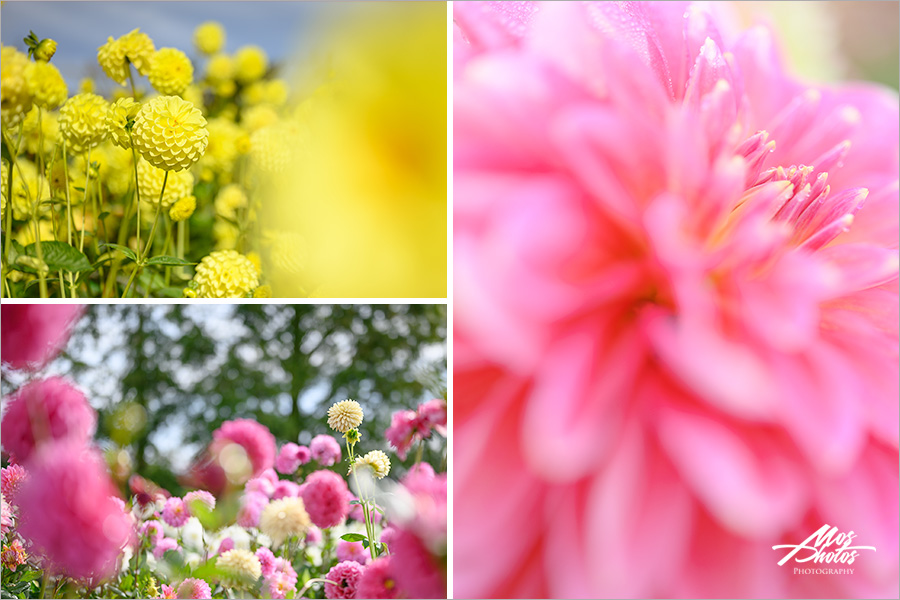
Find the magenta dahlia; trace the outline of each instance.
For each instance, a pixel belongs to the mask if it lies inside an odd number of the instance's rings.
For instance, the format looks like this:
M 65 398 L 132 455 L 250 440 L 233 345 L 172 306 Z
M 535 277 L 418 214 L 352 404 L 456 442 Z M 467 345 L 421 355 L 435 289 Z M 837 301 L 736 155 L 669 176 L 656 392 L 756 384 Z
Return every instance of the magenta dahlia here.
M 359 563 L 354 561 L 341 561 L 330 569 L 325 578 L 330 581 L 325 584 L 325 592 L 326 598 L 333 599 L 350 599 L 359 597 L 362 598 L 369 596 L 357 596 L 357 588 L 363 569 Z
M 324 529 L 341 524 L 347 517 L 350 507 L 348 500 L 349 490 L 346 483 L 342 477 L 332 471 L 320 470 L 312 473 L 307 477 L 301 489 L 300 495 L 311 520 L 316 526 Z
M 252 465 L 253 475 L 257 476 L 274 465 L 276 444 L 275 439 L 267 427 L 251 419 L 237 419 L 224 422 L 213 434 L 213 439 L 220 443 L 224 441 L 235 443 L 243 447 Z
M 460 2 L 454 4 L 454 523 L 454 595 L 460 597 L 897 597 L 898 567 L 898 94 L 868 83 L 811 87 L 785 72 L 768 29 L 735 30 L 711 12 L 714 5 L 677 2 Z M 857 543 L 878 548 L 856 557 L 853 575 L 795 574 L 772 546 L 801 543 L 825 523 L 855 532 Z

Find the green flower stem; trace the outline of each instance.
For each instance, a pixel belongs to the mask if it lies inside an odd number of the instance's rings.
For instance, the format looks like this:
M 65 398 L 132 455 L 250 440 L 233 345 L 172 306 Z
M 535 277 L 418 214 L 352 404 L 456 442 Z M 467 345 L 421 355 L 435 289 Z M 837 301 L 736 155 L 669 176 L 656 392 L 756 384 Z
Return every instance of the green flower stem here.
M 72 246 L 72 230 L 74 224 L 72 214 L 70 191 L 70 183 L 68 169 L 67 144 L 64 139 L 63 144 L 63 161 L 65 185 L 65 189 L 67 208 L 67 243 Z M 71 292 L 70 297 L 75 298 L 76 294 L 73 277 L 69 272 L 69 280 Z M 61 281 L 61 286 L 64 285 Z
M 134 280 L 137 273 L 141 270 L 146 259 L 146 255 L 149 253 L 158 223 L 165 189 L 168 177 L 169 171 L 166 170 L 157 205 L 155 217 L 150 232 L 147 243 L 143 251 L 140 251 L 137 264 L 132 272 L 122 296 L 124 298 L 127 294 Z
M 34 223 L 35 233 L 35 243 L 39 261 L 44 262 L 41 243 L 38 219 L 39 199 L 32 198 L 28 185 L 23 185 L 27 201 L 32 207 L 32 219 Z M 9 172 L 9 181 L 10 203 L 8 207 L 8 211 L 13 211 L 12 200 L 12 173 L 13 169 L 19 170 L 19 176 L 25 179 L 23 175 L 17 159 L 18 147 L 11 155 L 13 163 L 10 167 Z M 39 286 L 41 298 L 49 298 L 46 277 L 43 270 L 39 269 L 38 272 Z M 21 126 L 20 128 L 20 139 L 21 137 Z
M 141 243 L 140 230 L 141 226 L 140 213 L 141 206 L 138 173 L 137 167 L 138 161 L 138 156 L 133 144 L 133 138 L 131 133 L 129 130 L 129 138 L 131 141 L 131 145 L 133 161 L 133 166 L 135 182 L 135 194 L 136 214 L 137 216 L 136 223 L 137 248 L 140 253 Z
M 356 471 L 353 467 L 355 460 L 353 451 L 353 447 L 345 437 L 351 471 L 352 470 L 357 489 L 360 491 L 360 500 L 363 512 L 367 538 L 369 542 L 369 548 L 370 554 L 373 560 L 377 558 L 375 551 L 374 528 L 374 524 L 370 523 L 370 518 L 367 500 L 362 493 L 363 491 L 359 483 Z
M 7 174 L 7 208 L 4 221 L 4 232 L 3 255 L 4 263 L 2 273 L 3 284 L 6 289 L 6 298 L 12 297 L 11 292 L 11 288 L 7 280 L 10 262 L 11 233 L 13 205 L 12 198 L 13 170 L 11 164 Z M 6 135 L 3 136 L 4 143 L 6 143 Z
M 177 225 L 177 231 L 176 254 L 177 258 L 182 259 L 184 258 L 185 250 L 185 237 L 186 221 L 179 221 Z M 185 278 L 185 267 L 178 267 L 175 274 L 180 278 Z

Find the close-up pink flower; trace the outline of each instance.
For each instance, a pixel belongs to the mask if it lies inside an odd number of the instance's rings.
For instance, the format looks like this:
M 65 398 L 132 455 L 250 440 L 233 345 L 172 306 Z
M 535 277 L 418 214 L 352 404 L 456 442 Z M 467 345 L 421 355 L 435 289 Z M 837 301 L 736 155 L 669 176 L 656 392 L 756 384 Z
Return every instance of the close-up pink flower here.
M 364 567 L 358 582 L 356 594 L 356 598 L 381 599 L 390 599 L 399 597 L 393 570 L 393 557 L 388 555 L 379 557 Z
M 289 442 L 281 446 L 275 459 L 275 468 L 279 473 L 286 474 L 293 474 L 301 464 L 301 460 L 298 454 L 300 446 L 294 443 Z
M 59 353 L 67 343 L 73 326 L 84 311 L 84 307 L 80 305 L 71 305 L 7 304 L 0 308 L 3 331 L 2 362 L 9 364 L 12 368 L 35 370 L 42 367 Z
M 338 474 L 327 470 L 320 470 L 312 473 L 307 477 L 301 488 L 300 496 L 303 500 L 306 509 L 313 524 L 322 529 L 333 527 L 342 523 L 347 517 L 350 507 L 347 499 L 349 490 L 346 481 Z
M 343 540 L 339 540 L 336 547 L 335 554 L 338 561 L 354 561 L 362 565 L 366 564 L 370 557 L 370 553 L 363 546 L 361 542 Z
M 337 441 L 330 435 L 321 434 L 314 437 L 311 441 L 309 448 L 312 458 L 318 462 L 321 466 L 328 467 L 333 465 L 341 460 L 341 448 Z
M 254 492 L 250 492 L 243 495 L 240 502 L 240 507 L 237 514 L 236 521 L 241 527 L 258 527 L 262 511 L 269 504 L 269 498 L 262 493 Z
M 33 381 L 23 386 L 10 398 L 0 426 L 3 433 L 2 446 L 17 462 L 25 463 L 36 448 L 42 444 L 56 440 L 70 439 L 85 444 L 92 436 L 96 428 L 96 414 L 83 393 L 68 380 L 61 377 L 50 377 Z
M 122 549 L 134 537 L 133 524 L 129 518 L 113 500 L 117 492 L 98 451 L 78 441 L 70 439 L 42 445 L 28 463 L 28 478 L 18 494 L 20 517 L 19 532 L 30 545 L 31 551 L 45 557 L 45 569 L 75 579 L 103 578 L 112 574 Z
M 720 3 L 648 2 L 462 2 L 454 4 L 454 597 L 896 597 L 898 593 L 898 122 L 898 93 L 871 83 L 810 84 L 786 70 L 774 34 L 764 25 L 741 30 Z M 823 565 L 782 561 L 786 546 L 800 544 L 827 523 L 862 546 L 849 574 L 795 573 L 794 568 Z
M 272 575 L 275 569 L 275 557 L 272 551 L 268 548 L 264 547 L 260 547 L 255 553 L 256 557 L 260 562 L 262 576 L 266 578 Z
M 333 599 L 350 599 L 359 597 L 363 598 L 367 596 L 357 596 L 357 589 L 359 581 L 363 571 L 362 565 L 355 561 L 341 561 L 330 569 L 325 578 L 330 581 L 324 587 L 326 598 Z
M 0 471 L 0 489 L 4 497 L 14 502 L 16 493 L 27 477 L 27 471 L 20 465 L 16 464 L 12 464 L 7 467 L 3 467 Z
M 163 520 L 171 527 L 181 527 L 186 523 L 190 516 L 189 512 L 182 499 L 175 497 L 171 497 L 166 500 L 161 515 Z
M 177 552 L 181 550 L 177 540 L 173 538 L 164 537 L 158 540 L 152 551 L 155 558 L 159 559 L 163 559 L 167 551 L 173 551 Z
M 385 437 L 395 451 L 401 460 L 405 460 L 408 453 L 416 440 L 416 427 L 418 419 L 416 411 L 407 409 L 393 412 L 390 425 L 384 432 Z

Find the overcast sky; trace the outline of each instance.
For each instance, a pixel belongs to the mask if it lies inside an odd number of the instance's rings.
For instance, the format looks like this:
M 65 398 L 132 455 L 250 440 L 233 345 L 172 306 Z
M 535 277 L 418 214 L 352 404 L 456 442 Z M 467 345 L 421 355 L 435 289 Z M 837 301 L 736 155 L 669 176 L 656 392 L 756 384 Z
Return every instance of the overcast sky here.
M 197 56 L 192 44 L 192 33 L 195 27 L 204 21 L 215 20 L 223 24 L 227 33 L 226 51 L 230 53 L 247 44 L 259 45 L 275 60 L 283 59 L 297 50 L 302 51 L 309 32 L 315 28 L 315 20 L 324 5 L 318 2 L 280 2 L 234 1 L 200 2 L 158 1 L 50 2 L 31 0 L 8 0 L 3 2 L 0 23 L 0 38 L 3 44 L 26 50 L 23 40 L 31 29 L 41 38 L 52 38 L 58 42 L 58 50 L 53 62 L 61 71 L 70 87 L 70 93 L 74 93 L 81 78 L 88 76 L 99 78 L 102 74 L 96 59 L 97 49 L 109 36 L 118 37 L 138 27 L 150 36 L 157 47 L 175 47 L 184 51 L 195 61 Z

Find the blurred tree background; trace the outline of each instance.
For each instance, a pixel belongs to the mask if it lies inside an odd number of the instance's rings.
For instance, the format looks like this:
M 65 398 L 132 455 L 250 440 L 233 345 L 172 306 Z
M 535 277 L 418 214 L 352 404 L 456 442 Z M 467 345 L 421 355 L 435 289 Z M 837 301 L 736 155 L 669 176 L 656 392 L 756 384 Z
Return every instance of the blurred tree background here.
M 267 426 L 281 444 L 288 441 L 306 444 L 317 434 L 328 433 L 342 439 L 326 425 L 326 409 L 334 402 L 348 398 L 359 401 L 365 412 L 360 449 L 388 451 L 393 463 L 391 477 L 399 477 L 414 460 L 414 453 L 402 465 L 383 437 L 393 411 L 415 407 L 423 400 L 446 396 L 446 305 L 314 305 L 89 305 L 64 352 L 44 371 L 69 375 L 82 386 L 99 414 L 98 437 L 123 481 L 131 470 L 179 494 L 178 476 L 210 440 L 212 432 L 226 420 L 250 417 Z M 446 443 L 433 439 L 425 447 L 423 459 L 439 470 L 446 470 Z M 20 384 L 14 373 L 4 373 L 3 394 Z

